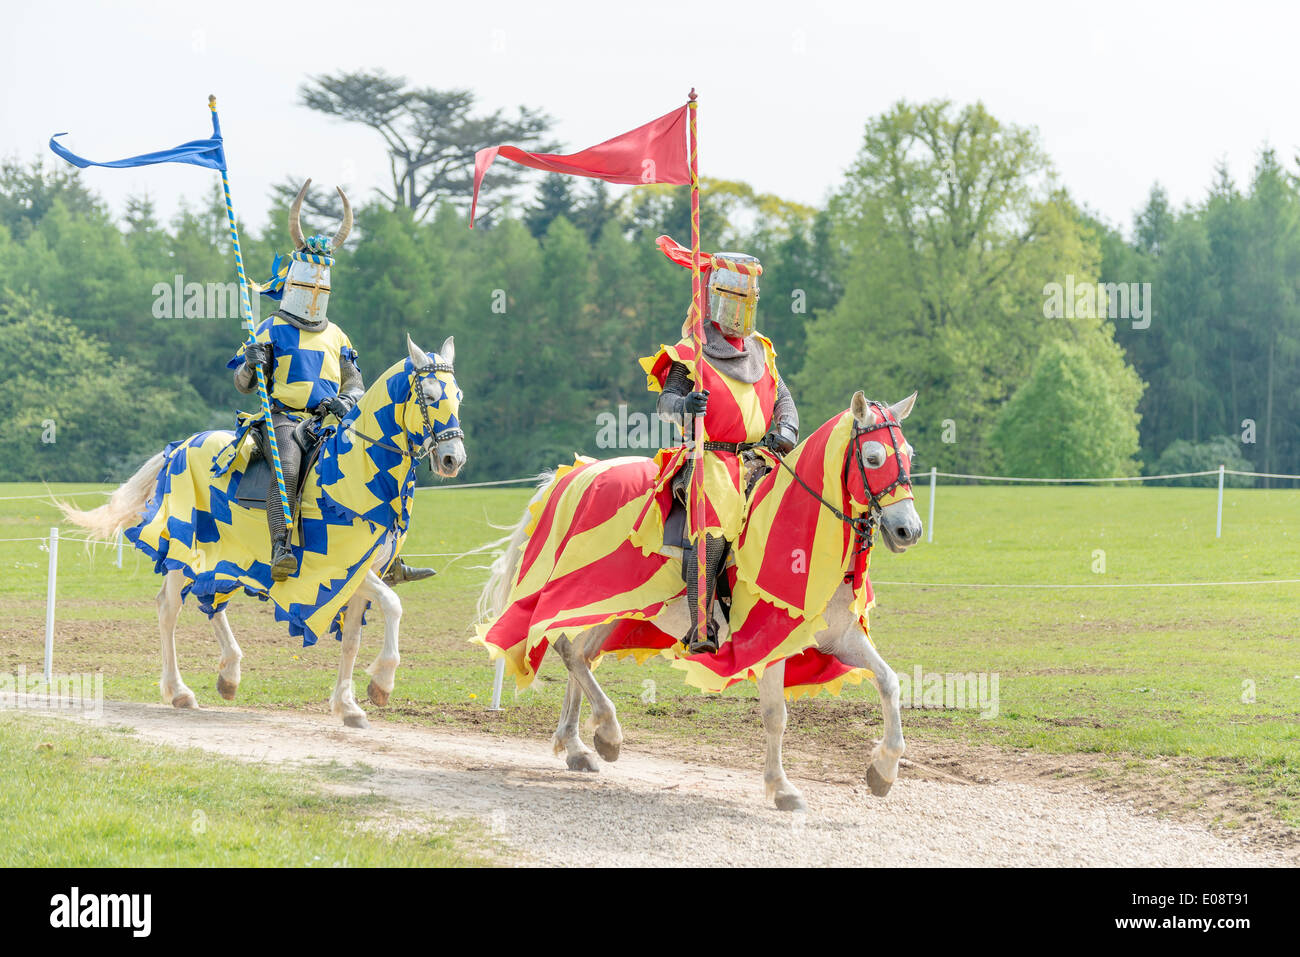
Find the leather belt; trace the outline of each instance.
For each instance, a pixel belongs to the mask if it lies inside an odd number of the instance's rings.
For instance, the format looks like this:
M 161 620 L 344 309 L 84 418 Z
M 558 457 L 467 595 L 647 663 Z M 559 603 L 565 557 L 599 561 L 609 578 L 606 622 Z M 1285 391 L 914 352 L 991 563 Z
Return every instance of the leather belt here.
M 705 441 L 703 448 L 707 451 L 721 451 L 736 454 L 758 447 L 761 443 L 753 442 L 732 443 L 711 441 Z

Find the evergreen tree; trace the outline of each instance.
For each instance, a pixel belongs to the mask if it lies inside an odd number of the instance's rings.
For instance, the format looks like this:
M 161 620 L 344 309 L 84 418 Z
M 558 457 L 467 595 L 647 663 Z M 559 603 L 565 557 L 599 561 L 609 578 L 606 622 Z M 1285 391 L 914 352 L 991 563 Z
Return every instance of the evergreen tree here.
M 535 204 L 524 212 L 524 221 L 534 238 L 542 238 L 556 219 L 563 217 L 574 223 L 575 212 L 571 178 L 560 174 L 550 173 L 543 178 L 539 187 Z

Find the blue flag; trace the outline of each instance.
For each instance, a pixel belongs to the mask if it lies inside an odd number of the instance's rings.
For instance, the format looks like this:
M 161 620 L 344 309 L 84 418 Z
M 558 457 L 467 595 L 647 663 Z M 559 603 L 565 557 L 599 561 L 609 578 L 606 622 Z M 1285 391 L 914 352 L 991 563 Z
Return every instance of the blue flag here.
M 218 118 L 214 110 L 212 114 L 213 133 L 210 138 L 190 141 L 170 149 L 107 162 L 88 160 L 73 153 L 56 140 L 67 133 L 56 134 L 50 138 L 49 145 L 52 151 L 70 163 L 80 168 L 94 166 L 116 168 L 136 167 L 169 162 L 184 163 L 222 171 L 226 171 L 226 162 Z

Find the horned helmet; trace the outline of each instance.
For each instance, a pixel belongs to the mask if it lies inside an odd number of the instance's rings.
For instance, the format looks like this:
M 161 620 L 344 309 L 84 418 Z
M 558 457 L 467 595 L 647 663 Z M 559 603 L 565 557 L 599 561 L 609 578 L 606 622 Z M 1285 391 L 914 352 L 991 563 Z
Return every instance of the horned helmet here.
M 714 265 L 709 274 L 709 317 L 728 336 L 747 337 L 755 331 L 757 307 L 759 296 L 758 277 L 761 272 L 761 264 L 756 257 L 740 253 L 723 252 L 712 255 Z
M 353 226 L 353 213 L 348 199 L 341 188 L 335 187 L 343 204 L 343 219 L 340 227 L 332 238 L 318 234 L 304 238 L 300 218 L 301 207 L 311 183 L 309 178 L 300 189 L 289 210 L 288 221 L 290 235 L 295 247 L 290 254 L 287 274 L 283 275 L 280 309 L 285 312 L 312 323 L 325 322 L 330 289 L 330 268 L 334 262 L 334 255 L 341 247 Z M 279 256 L 273 273 L 279 274 Z

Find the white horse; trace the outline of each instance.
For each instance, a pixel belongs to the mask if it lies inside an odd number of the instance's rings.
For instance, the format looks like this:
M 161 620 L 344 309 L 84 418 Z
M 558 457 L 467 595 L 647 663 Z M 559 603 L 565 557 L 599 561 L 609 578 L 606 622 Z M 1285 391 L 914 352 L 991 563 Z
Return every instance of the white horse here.
M 596 756 L 580 739 L 578 721 L 584 695 L 593 710 L 586 729 L 592 732 L 595 752 L 606 761 L 617 760 L 624 740 L 615 707 L 593 676 L 592 665 L 604 652 L 605 642 L 618 625 L 617 621 L 558 638 L 553 644 L 569 672 L 566 692 L 552 746 L 556 756 L 564 754 L 569 770 L 598 771 Z M 899 761 L 906 749 L 901 724 L 899 679 L 865 635 L 853 609 L 854 593 L 851 584 L 840 584 L 822 614 L 827 627 L 816 634 L 816 648 L 851 667 L 870 670 L 883 710 L 883 737 L 871 752 L 865 778 L 873 794 L 885 796 L 897 777 Z M 881 507 L 877 501 L 882 486 L 872 480 L 901 447 L 910 456 L 910 446 L 888 429 L 889 444 L 874 440 L 860 442 L 858 452 L 871 500 L 870 512 L 888 549 L 899 554 L 920 541 L 923 527 L 910 496 Z M 758 682 L 761 714 L 767 742 L 764 776 L 767 797 L 781 810 L 795 811 L 807 808 L 801 792 L 788 780 L 782 765 L 781 749 L 787 714 L 784 694 L 785 660 L 769 665 Z M 532 515 L 526 508 L 502 555 L 493 565 L 491 576 L 480 597 L 479 611 L 481 619 L 497 618 L 508 606 Z M 654 621 L 655 627 L 679 639 L 687 633 L 690 623 L 685 595 L 672 601 Z M 868 402 L 860 391 L 849 406 L 857 427 L 865 429 L 871 424 Z M 887 408 L 899 422 L 910 414 L 916 394 Z M 547 473 L 531 504 L 541 501 L 551 478 Z M 723 640 L 729 633 L 718 608 L 714 610 Z
M 367 728 L 366 714 L 355 699 L 352 673 L 360 645 L 363 614 L 372 600 L 381 607 L 386 628 L 383 647 L 369 668 L 368 696 L 375 705 L 386 706 L 395 682 L 395 672 L 400 660 L 398 635 L 403 603 L 380 576 L 393 559 L 401 534 L 395 526 L 380 530 L 381 538 L 365 571 L 355 574 L 349 583 L 353 589 L 342 606 L 341 655 L 336 683 L 329 700 L 330 711 L 350 727 Z M 411 407 L 392 411 L 397 421 L 410 423 L 387 447 L 400 454 L 412 472 L 419 458 L 429 456 L 436 474 L 447 478 L 457 475 L 467 459 L 460 428 L 439 428 L 438 421 L 447 415 L 441 404 L 460 401 L 447 397 L 447 374 L 441 382 L 432 378 L 435 371 L 449 374 L 454 358 L 454 340 L 448 338 L 437 355 L 424 354 L 408 337 L 412 399 L 396 404 L 387 394 L 386 379 L 403 374 L 401 362 L 375 381 L 357 406 L 363 411 L 405 404 Z M 124 529 L 141 523 L 157 487 L 167 459 L 161 452 L 151 458 L 101 506 L 85 512 L 58 502 L 68 520 L 87 530 L 92 538 L 110 542 Z M 163 701 L 181 710 L 199 706 L 194 692 L 183 681 L 177 661 L 175 627 L 181 609 L 185 584 L 194 580 L 180 569 L 166 570 L 157 600 L 162 662 L 160 685 Z M 210 616 L 221 654 L 216 685 L 218 693 L 227 700 L 234 700 L 240 683 L 242 653 L 222 606 Z M 265 535 L 266 523 L 259 513 L 231 502 L 230 509 L 255 513 L 256 527 Z M 351 442 L 358 449 L 368 440 L 353 431 Z M 251 546 L 270 554 L 268 534 L 264 548 L 260 541 Z M 425 429 L 426 412 L 432 412 L 432 428 Z M 343 558 L 346 567 L 365 556 L 363 551 L 350 562 Z M 349 425 L 362 420 L 349 417 Z M 453 407 L 450 422 L 456 423 Z M 228 439 L 232 433 L 218 433 Z

